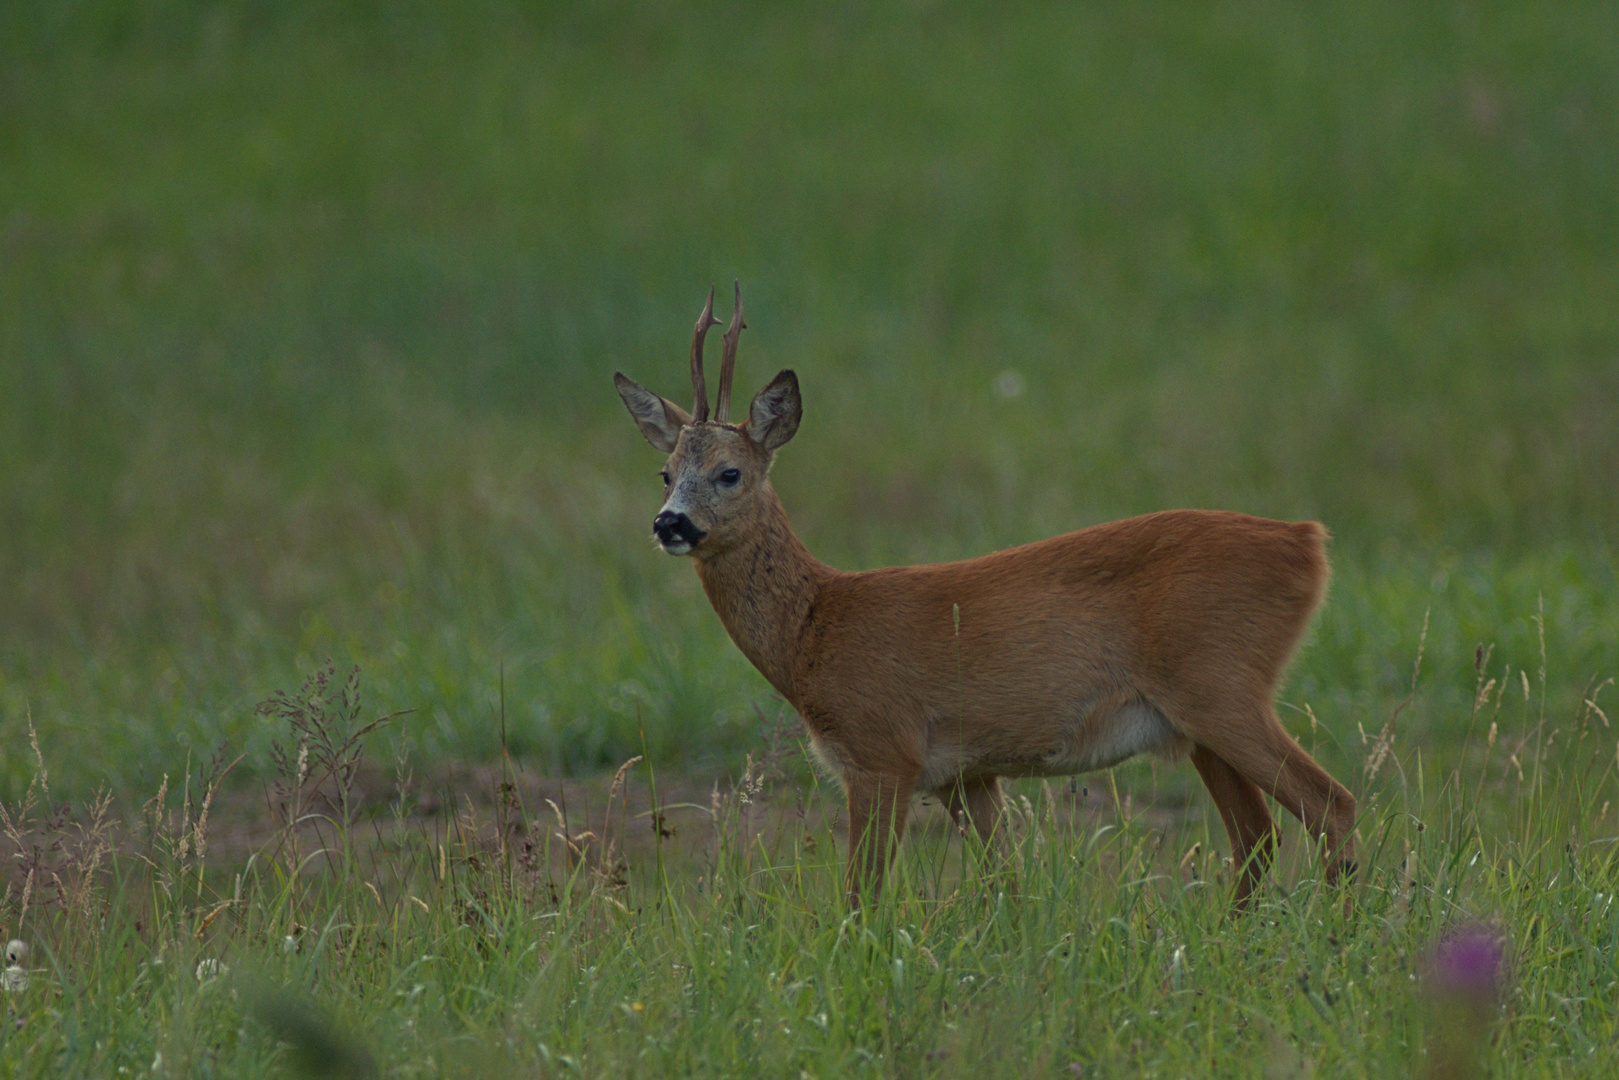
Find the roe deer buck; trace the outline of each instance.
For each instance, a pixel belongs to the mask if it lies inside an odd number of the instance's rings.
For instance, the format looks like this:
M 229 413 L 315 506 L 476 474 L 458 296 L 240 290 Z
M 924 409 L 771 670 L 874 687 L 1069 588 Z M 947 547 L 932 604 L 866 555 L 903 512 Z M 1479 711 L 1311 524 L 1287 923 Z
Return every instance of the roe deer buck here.
M 803 412 L 795 373 L 783 370 L 754 398 L 740 425 L 727 417 L 743 308 L 738 284 L 734 315 L 725 334 L 715 413 L 710 420 L 703 368 L 704 338 L 714 319 L 712 288 L 695 330 L 690 353 L 696 405 L 690 414 L 617 372 L 616 389 L 648 442 L 669 456 L 663 471 L 666 501 L 652 523 L 654 536 L 666 553 L 692 556 L 703 588 L 735 644 L 805 720 L 818 758 L 840 777 L 848 799 L 849 901 L 857 906 L 864 886 L 874 895 L 903 828 L 913 793 L 936 793 L 956 820 L 989 841 L 1001 808 L 1000 777 L 1061 775 L 1106 768 L 1144 751 L 1176 758 L 1188 752 L 1224 820 L 1237 870 L 1235 902 L 1242 906 L 1272 857 L 1277 831 L 1263 796 L 1269 794 L 1323 840 L 1328 882 L 1353 869 L 1354 798 L 1284 731 L 1272 707 L 1273 688 L 1327 587 L 1326 532 L 1317 522 L 1285 523 L 1228 512 L 1174 509 L 1106 524 L 960 562 L 843 573 L 816 560 L 798 540 L 767 477 L 775 454 L 797 431 Z

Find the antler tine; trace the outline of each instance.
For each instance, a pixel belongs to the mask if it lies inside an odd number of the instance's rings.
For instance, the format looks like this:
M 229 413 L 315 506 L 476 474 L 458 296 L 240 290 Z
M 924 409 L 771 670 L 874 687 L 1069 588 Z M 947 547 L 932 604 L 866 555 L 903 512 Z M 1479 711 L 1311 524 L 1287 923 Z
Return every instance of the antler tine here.
M 699 423 L 706 420 L 709 412 L 703 363 L 704 343 L 708 329 L 719 324 L 719 320 L 713 317 L 714 288 L 711 286 L 706 302 L 695 328 L 691 349 L 691 374 L 695 396 L 692 420 Z
M 727 422 L 737 348 L 741 330 L 746 328 L 740 285 L 738 280 L 735 284 L 735 311 L 731 322 L 723 337 L 722 363 L 716 409 L 716 421 Z

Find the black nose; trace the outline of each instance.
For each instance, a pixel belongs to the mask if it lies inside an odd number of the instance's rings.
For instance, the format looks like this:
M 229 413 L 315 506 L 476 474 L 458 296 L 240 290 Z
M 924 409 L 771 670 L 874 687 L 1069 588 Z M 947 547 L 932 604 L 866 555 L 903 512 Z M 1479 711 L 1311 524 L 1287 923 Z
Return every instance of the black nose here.
M 658 514 L 653 523 L 653 532 L 659 543 L 666 546 L 683 541 L 689 546 L 694 546 L 707 534 L 695 526 L 684 512 L 665 511 Z

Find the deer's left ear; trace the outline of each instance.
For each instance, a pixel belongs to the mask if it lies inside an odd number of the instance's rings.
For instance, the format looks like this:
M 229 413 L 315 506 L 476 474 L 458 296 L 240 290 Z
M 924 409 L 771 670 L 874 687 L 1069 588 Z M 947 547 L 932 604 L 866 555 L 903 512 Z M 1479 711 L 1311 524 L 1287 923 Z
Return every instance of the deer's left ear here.
M 672 453 L 678 439 L 680 429 L 691 422 L 690 416 L 682 409 L 620 373 L 615 373 L 614 380 L 619 395 L 644 436 L 653 447 L 664 453 Z
M 749 417 L 743 427 L 749 438 L 766 450 L 773 452 L 791 439 L 798 429 L 802 416 L 802 406 L 799 388 L 795 373 L 791 370 L 783 370 L 755 398 L 750 406 Z

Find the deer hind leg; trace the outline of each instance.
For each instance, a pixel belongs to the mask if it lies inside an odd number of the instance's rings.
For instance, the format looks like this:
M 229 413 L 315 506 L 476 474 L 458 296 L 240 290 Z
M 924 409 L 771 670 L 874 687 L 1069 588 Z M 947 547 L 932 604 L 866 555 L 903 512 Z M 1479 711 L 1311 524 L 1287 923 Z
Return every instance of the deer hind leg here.
M 851 909 L 860 908 L 863 898 L 874 902 L 880 893 L 885 872 L 903 834 L 916 775 L 914 771 L 905 775 L 849 772 L 843 776 L 847 799 L 849 860 L 846 882 L 846 896 Z
M 1196 739 L 1300 820 L 1310 834 L 1324 841 L 1325 876 L 1329 885 L 1355 869 L 1353 835 L 1356 813 L 1356 799 L 1285 732 L 1268 703 L 1258 711 L 1220 718 L 1195 735 Z
M 1260 788 L 1242 776 L 1236 769 L 1205 746 L 1196 744 L 1191 755 L 1192 761 L 1207 788 L 1227 830 L 1237 876 L 1233 899 L 1234 908 L 1242 909 L 1271 863 L 1277 840 L 1277 830 Z

